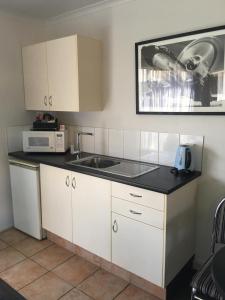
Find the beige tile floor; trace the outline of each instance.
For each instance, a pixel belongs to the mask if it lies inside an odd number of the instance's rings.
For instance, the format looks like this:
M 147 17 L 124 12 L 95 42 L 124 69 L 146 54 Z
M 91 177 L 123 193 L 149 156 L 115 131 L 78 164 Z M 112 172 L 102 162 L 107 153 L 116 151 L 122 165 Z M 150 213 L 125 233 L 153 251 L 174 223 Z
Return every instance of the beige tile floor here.
M 14 229 L 10 229 L 0 233 L 0 277 L 20 293 L 27 299 L 38 300 L 53 300 L 57 299 L 68 300 L 109 300 L 113 299 L 120 300 L 158 300 L 155 297 L 150 295 L 116 276 L 111 274 L 80 257 L 58 246 L 47 240 L 42 241 L 38 241 Z

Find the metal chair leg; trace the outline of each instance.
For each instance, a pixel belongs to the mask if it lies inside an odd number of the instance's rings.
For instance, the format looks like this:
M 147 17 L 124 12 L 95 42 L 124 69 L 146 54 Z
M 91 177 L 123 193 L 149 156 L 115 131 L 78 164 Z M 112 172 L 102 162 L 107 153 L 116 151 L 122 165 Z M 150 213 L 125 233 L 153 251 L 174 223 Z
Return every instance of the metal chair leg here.
M 191 295 L 191 300 L 194 300 L 195 299 L 196 289 L 194 288 L 192 288 Z

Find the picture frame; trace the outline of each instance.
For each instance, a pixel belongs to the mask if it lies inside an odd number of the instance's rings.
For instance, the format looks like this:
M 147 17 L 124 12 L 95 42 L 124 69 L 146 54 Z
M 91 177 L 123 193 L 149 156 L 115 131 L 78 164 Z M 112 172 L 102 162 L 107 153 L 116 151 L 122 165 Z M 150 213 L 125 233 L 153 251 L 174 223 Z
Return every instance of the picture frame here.
M 136 114 L 158 114 L 181 115 L 225 115 L 225 25 L 216 27 L 172 35 L 139 42 L 135 43 L 136 92 Z

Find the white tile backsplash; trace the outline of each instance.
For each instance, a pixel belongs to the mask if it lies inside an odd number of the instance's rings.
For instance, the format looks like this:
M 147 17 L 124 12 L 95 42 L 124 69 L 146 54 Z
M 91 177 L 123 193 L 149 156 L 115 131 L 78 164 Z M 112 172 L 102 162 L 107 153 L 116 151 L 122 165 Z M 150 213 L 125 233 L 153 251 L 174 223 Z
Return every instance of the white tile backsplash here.
M 140 160 L 146 162 L 154 163 L 158 164 L 159 159 L 158 155 L 159 151 L 159 134 L 156 132 L 141 131 L 140 153 Z
M 203 136 L 185 135 L 180 135 L 180 144 L 193 144 L 194 146 L 193 148 L 194 164 L 196 170 L 201 171 L 202 167 L 203 151 L 204 142 L 204 138 Z
M 124 158 L 134 160 L 139 160 L 140 158 L 140 131 L 130 130 L 124 130 Z
M 167 133 L 159 133 L 159 164 L 170 166 L 172 166 L 174 165 L 177 147 L 179 146 L 179 134 Z
M 204 136 L 185 135 L 174 133 L 162 133 L 146 131 L 132 130 L 127 130 L 87 127 L 69 126 L 70 131 L 72 131 L 69 136 L 73 136 L 73 142 L 74 144 L 75 133 L 78 131 L 92 132 L 94 136 L 82 136 L 82 150 L 88 152 L 117 157 L 138 160 L 145 162 L 160 164 L 169 166 L 173 166 L 175 161 L 176 151 L 180 143 L 186 143 L 195 144 L 196 169 L 201 171 L 202 165 L 202 154 L 204 143 Z
M 95 149 L 95 140 L 94 136 L 95 132 L 94 128 L 88 127 L 83 127 L 82 126 L 81 131 L 84 132 L 92 133 L 92 135 L 82 135 L 80 136 L 81 144 L 81 150 L 85 152 L 94 153 Z
M 68 126 L 69 134 L 69 145 L 75 145 L 75 149 L 77 149 L 77 133 L 80 131 L 82 131 L 82 127 L 78 126 Z
M 74 144 L 76 150 L 77 148 L 76 136 L 79 131 L 92 133 L 92 136 L 81 136 L 81 150 L 85 152 L 94 153 L 102 155 L 108 155 L 121 158 L 125 158 L 135 160 L 139 160 L 145 162 L 160 164 L 170 166 L 174 165 L 177 147 L 181 144 L 193 144 L 195 167 L 195 169 L 201 171 L 202 169 L 202 165 L 204 142 L 204 136 L 187 135 L 174 133 L 163 133 L 135 130 L 127 130 L 87 127 L 68 125 L 69 135 L 69 144 Z M 5 139 L 7 139 L 8 149 L 5 149 L 6 152 L 22 151 L 22 130 L 28 130 L 33 126 L 29 125 L 24 125 L 22 126 L 16 126 L 5 128 Z
M 123 158 L 124 151 L 123 146 L 123 130 L 111 129 L 109 129 L 109 155 L 111 156 Z
M 94 134 L 95 134 L 94 138 L 95 142 L 95 153 L 103 155 L 107 155 L 108 153 L 108 129 L 100 128 L 95 128 Z

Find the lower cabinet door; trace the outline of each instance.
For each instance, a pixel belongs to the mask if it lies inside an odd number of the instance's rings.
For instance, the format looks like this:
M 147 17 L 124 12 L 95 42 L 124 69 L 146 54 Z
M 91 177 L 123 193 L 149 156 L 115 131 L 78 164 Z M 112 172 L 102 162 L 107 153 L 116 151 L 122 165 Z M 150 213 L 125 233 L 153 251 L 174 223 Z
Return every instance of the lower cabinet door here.
M 72 195 L 73 221 L 73 242 L 79 246 L 111 262 L 111 185 L 110 181 L 78 173 L 72 173 L 72 188 L 73 186 Z
M 40 171 L 41 185 L 42 216 L 42 224 L 43 228 L 67 240 L 72 242 L 72 215 L 71 192 L 71 175 L 70 171 L 65 170 L 45 165 L 41 165 Z
M 112 213 L 112 262 L 117 265 L 161 287 L 163 283 L 163 234 L 163 230 L 151 226 L 119 215 L 115 213 Z

